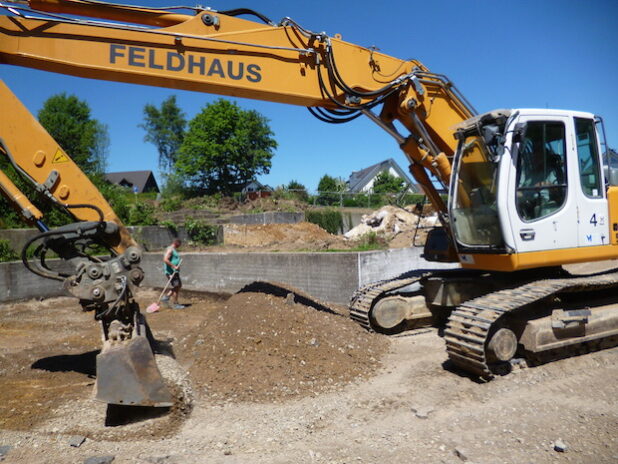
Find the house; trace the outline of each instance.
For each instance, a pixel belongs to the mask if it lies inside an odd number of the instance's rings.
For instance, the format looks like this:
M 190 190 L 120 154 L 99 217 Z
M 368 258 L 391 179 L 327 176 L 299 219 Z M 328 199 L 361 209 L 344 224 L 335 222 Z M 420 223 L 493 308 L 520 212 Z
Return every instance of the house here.
M 273 189 L 267 185 L 262 184 L 258 181 L 254 179 L 248 182 L 242 187 L 241 192 L 244 195 L 250 200 L 254 200 L 258 198 L 264 198 L 269 197 L 272 193 Z
M 408 187 L 408 190 L 413 193 L 422 193 L 420 186 L 414 183 L 409 177 L 393 159 L 390 158 L 381 162 L 358 171 L 352 172 L 347 183 L 348 192 L 355 193 L 368 192 L 372 190 L 375 179 L 380 173 L 386 171 L 396 177 L 402 178 Z
M 119 185 L 130 189 L 135 193 L 158 192 L 160 191 L 157 183 L 152 171 L 128 171 L 126 172 L 120 172 L 106 173 L 105 176 L 106 180 L 113 184 Z

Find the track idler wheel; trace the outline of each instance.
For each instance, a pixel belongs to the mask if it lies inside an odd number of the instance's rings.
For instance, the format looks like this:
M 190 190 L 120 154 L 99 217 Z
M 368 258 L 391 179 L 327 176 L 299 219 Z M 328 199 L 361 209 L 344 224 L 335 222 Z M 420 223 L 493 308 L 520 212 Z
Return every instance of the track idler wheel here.
M 488 358 L 494 361 L 508 362 L 515 356 L 517 349 L 518 342 L 517 337 L 514 332 L 507 328 L 501 328 L 495 332 L 488 343 L 487 350 Z
M 412 324 L 425 320 L 429 321 L 432 315 L 428 309 L 425 302 L 425 297 L 418 295 L 409 297 L 409 296 L 396 295 L 394 296 L 388 296 L 377 301 L 371 311 L 370 316 L 370 320 L 372 328 L 379 332 L 390 334 L 401 332 Z

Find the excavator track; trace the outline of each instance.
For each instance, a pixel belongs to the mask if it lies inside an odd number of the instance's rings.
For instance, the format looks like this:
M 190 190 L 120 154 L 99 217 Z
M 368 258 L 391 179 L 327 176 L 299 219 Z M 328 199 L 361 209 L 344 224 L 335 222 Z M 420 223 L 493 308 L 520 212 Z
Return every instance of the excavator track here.
M 558 293 L 588 291 L 618 286 L 618 272 L 611 273 L 591 276 L 553 279 L 533 282 L 511 289 L 500 290 L 471 300 L 462 304 L 451 313 L 444 334 L 448 356 L 455 365 L 474 375 L 490 380 L 494 375 L 494 371 L 487 358 L 487 346 L 489 339 L 505 315 Z M 588 341 L 585 337 L 580 340 L 583 344 Z
M 350 318 L 368 330 L 374 331 L 370 319 L 370 313 L 373 306 L 378 299 L 387 293 L 413 284 L 421 280 L 419 276 L 401 279 L 399 278 L 388 280 L 373 282 L 358 289 L 352 296 L 349 308 L 349 312 Z

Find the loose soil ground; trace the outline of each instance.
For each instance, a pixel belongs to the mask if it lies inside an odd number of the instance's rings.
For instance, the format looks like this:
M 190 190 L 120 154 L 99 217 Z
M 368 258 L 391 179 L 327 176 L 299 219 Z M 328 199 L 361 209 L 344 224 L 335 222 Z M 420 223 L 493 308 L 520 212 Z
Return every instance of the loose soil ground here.
M 147 317 L 157 339 L 174 353 L 176 360 L 164 355 L 157 356 L 160 367 L 184 401 L 167 415 L 122 425 L 105 426 L 106 407 L 91 400 L 95 358 L 100 336 L 90 314 L 82 313 L 75 299 L 64 298 L 0 305 L 0 446 L 11 446 L 4 463 L 80 463 L 90 456 L 115 455 L 115 463 L 367 463 L 380 462 L 463 463 L 457 452 L 473 463 L 605 463 L 618 462 L 618 348 L 521 370 L 482 384 L 450 368 L 442 341 L 435 329 L 420 329 L 395 337 L 366 333 L 345 317 L 345 308 L 330 306 L 273 285 L 252 285 L 233 296 L 194 294 L 184 296 L 191 306 L 181 311 L 163 310 Z M 143 308 L 159 296 L 153 290 L 138 294 Z M 71 447 L 68 442 L 75 434 L 87 437 L 81 447 Z M 565 454 L 554 451 L 553 442 L 560 439 L 568 446 Z
M 346 240 L 344 237 L 331 234 L 317 225 L 306 222 L 294 224 L 282 224 L 248 225 L 228 224 L 224 226 L 224 246 L 209 248 L 209 251 L 276 251 L 323 251 L 331 249 L 345 249 L 357 246 L 359 242 Z

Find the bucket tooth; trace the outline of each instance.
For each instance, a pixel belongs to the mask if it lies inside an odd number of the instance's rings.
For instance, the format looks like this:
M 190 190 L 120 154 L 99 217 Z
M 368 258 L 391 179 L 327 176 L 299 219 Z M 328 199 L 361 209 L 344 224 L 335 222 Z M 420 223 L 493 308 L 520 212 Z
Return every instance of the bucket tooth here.
M 131 339 L 115 344 L 106 343 L 102 351 L 96 358 L 97 375 L 95 399 L 110 404 L 138 406 L 169 407 L 173 405 L 173 398 L 163 381 L 147 338 L 142 335 L 134 335 Z

